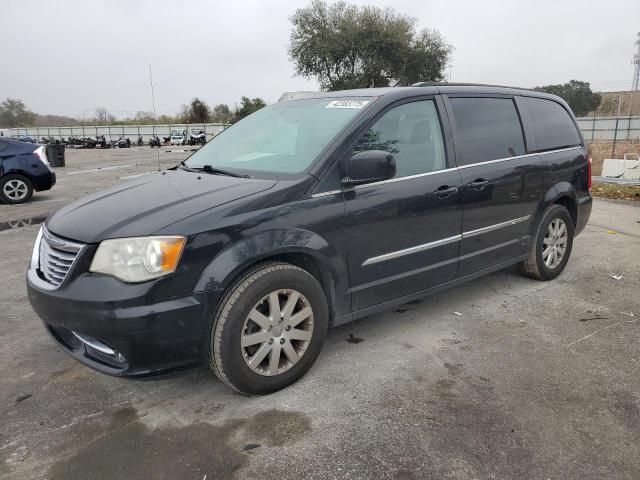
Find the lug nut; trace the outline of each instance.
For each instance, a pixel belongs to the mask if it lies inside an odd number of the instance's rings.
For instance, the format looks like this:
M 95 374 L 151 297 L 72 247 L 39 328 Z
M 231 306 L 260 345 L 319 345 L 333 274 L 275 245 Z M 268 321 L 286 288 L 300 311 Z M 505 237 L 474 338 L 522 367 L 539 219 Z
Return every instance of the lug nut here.
M 290 331 L 291 330 L 291 326 L 290 325 L 286 327 L 286 331 Z
M 272 337 L 270 340 L 269 338 L 269 344 L 273 344 L 274 340 Z
M 280 339 L 280 344 L 284 344 L 285 343 L 285 339 L 283 338 Z

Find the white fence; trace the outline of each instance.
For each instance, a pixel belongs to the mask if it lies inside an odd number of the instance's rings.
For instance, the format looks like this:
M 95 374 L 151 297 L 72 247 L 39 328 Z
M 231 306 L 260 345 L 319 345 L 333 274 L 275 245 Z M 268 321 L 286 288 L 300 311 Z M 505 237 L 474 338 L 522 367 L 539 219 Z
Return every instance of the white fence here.
M 640 116 L 624 117 L 582 117 L 577 119 L 580 128 L 586 141 L 613 140 L 619 141 L 640 139 Z
M 146 143 L 153 136 L 154 128 L 158 137 L 169 136 L 172 130 L 181 130 L 186 128 L 189 132 L 204 130 L 208 139 L 216 135 L 229 125 L 217 123 L 206 123 L 204 124 L 177 124 L 149 125 L 124 125 L 92 126 L 54 127 L 35 127 L 2 129 L 4 136 L 29 136 L 39 141 L 44 137 L 52 137 L 58 139 L 72 137 L 94 137 L 98 135 L 104 135 L 108 140 L 122 136 L 128 137 L 134 142 L 140 135 Z M 611 140 L 629 140 L 640 139 L 640 116 L 627 117 L 582 117 L 577 119 L 586 141 Z
M 222 131 L 229 125 L 217 123 L 208 123 L 204 124 L 175 124 L 151 125 L 124 125 L 90 126 L 56 127 L 27 127 L 2 129 L 3 135 L 7 137 L 18 136 L 29 136 L 39 141 L 44 137 L 51 137 L 58 139 L 73 137 L 95 137 L 103 134 L 107 140 L 121 136 L 129 137 L 134 143 L 140 135 L 146 143 L 154 134 L 161 138 L 170 136 L 171 131 L 187 129 L 189 133 L 202 131 L 206 133 L 208 140 Z

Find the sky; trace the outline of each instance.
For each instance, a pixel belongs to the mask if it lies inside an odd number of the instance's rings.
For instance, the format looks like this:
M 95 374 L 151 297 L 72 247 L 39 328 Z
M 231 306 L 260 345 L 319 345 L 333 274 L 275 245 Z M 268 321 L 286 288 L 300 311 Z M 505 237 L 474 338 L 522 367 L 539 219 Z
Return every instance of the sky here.
M 287 52 L 291 24 L 289 19 L 296 9 L 308 5 L 308 0 L 170 0 L 1 0 L 0 57 L 0 99 L 19 98 L 33 111 L 43 114 L 60 114 L 80 118 L 93 115 L 95 107 L 103 107 L 117 117 L 125 117 L 140 110 L 152 111 L 148 68 L 152 66 L 157 114 L 174 114 L 196 95 L 211 105 L 225 102 L 233 108 L 241 96 L 262 97 L 269 103 L 277 100 L 284 91 L 318 90 L 317 82 L 296 76 Z M 640 0 L 618 0 L 614 2 L 592 2 L 573 0 L 482 0 L 356 0 L 349 3 L 388 6 L 417 18 L 420 28 L 437 29 L 454 48 L 450 71 L 452 81 L 496 84 L 528 87 L 566 82 L 572 79 L 589 81 L 596 90 L 629 90 L 633 73 L 632 60 L 640 24 Z

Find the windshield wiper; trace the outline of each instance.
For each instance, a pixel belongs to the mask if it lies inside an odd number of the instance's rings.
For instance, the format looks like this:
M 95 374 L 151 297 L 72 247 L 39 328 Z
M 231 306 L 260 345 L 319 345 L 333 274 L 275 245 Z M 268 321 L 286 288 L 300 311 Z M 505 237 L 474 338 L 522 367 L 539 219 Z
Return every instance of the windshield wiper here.
M 245 174 L 241 174 L 222 169 L 212 167 L 212 166 L 207 164 L 200 167 L 191 167 L 186 164 L 184 160 L 180 164 L 184 168 L 190 171 L 195 171 L 208 173 L 212 174 L 223 175 L 239 178 L 253 178 L 250 176 Z

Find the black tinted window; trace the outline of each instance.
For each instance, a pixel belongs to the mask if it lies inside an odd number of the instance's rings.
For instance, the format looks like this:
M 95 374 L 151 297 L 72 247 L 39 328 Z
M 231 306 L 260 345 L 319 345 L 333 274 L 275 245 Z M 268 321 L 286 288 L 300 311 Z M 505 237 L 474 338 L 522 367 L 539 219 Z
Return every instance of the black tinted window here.
M 445 152 L 438 115 L 433 100 L 407 103 L 394 108 L 385 113 L 361 138 L 354 149 L 355 152 L 370 150 L 383 150 L 391 153 L 395 156 L 397 166 L 396 177 L 402 177 L 440 170 L 446 168 Z
M 524 140 L 521 127 L 515 105 L 511 99 L 493 98 L 451 98 L 450 102 L 452 106 L 456 127 L 455 145 L 458 156 L 458 164 L 463 165 L 525 154 Z
M 527 127 L 531 129 L 535 138 L 537 151 L 547 150 L 578 145 L 581 143 L 580 136 L 572 119 L 564 107 L 554 101 L 536 98 L 526 97 L 522 97 L 517 101 L 525 113 L 527 120 L 532 124 Z

